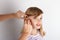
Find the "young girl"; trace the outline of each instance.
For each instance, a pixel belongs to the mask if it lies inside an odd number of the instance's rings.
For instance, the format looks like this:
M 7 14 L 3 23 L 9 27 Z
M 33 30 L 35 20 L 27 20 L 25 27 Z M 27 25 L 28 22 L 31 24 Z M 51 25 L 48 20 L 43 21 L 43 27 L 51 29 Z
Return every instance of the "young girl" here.
M 20 37 L 19 36 L 19 40 L 43 40 L 43 36 L 45 36 L 45 32 L 43 31 L 42 24 L 42 17 L 43 11 L 40 9 L 36 7 L 30 7 L 30 9 L 29 7 L 25 13 L 25 15 L 28 15 L 26 16 L 25 16 L 24 20 L 24 24 L 22 33 Z

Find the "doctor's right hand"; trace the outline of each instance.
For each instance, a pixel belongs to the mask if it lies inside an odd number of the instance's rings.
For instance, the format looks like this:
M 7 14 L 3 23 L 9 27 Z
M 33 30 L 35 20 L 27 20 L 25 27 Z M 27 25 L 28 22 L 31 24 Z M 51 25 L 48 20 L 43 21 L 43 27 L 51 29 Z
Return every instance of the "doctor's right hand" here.
M 20 10 L 18 10 L 15 15 L 16 18 L 21 19 L 19 18 L 24 18 L 25 14 L 25 13 Z
M 23 30 L 22 33 L 25 34 L 30 35 L 32 31 L 32 29 L 31 20 L 29 19 L 25 19 L 24 22 Z

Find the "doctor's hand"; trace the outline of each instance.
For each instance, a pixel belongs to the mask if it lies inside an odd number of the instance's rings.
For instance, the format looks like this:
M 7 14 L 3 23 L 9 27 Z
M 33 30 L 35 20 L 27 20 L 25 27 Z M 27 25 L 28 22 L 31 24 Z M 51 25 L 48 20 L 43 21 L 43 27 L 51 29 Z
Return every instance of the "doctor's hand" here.
M 25 14 L 25 13 L 20 10 L 16 12 L 15 17 L 19 19 L 22 18 L 24 18 Z
M 26 19 L 25 18 L 24 23 L 22 34 L 25 34 L 30 35 L 32 31 L 33 27 L 32 29 L 31 20 L 30 19 Z

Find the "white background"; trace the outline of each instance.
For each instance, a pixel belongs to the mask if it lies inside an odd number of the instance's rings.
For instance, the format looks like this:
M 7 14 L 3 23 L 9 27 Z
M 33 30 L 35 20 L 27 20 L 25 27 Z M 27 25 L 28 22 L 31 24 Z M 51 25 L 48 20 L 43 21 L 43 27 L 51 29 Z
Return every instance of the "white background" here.
M 24 13 L 28 7 L 33 6 L 38 7 L 43 10 L 44 14 L 43 15 L 43 26 L 46 33 L 45 40 L 60 40 L 60 30 L 59 32 L 60 28 L 60 17 L 59 19 L 60 15 L 60 1 L 58 0 L 0 0 L 0 14 L 4 14 L 9 13 L 7 14 L 14 12 L 19 11 L 17 10 L 22 10 Z M 23 20 L 21 19 L 8 19 L 10 20 L 0 21 L 0 40 L 17 40 L 20 32 L 21 32 L 22 27 L 23 23 Z

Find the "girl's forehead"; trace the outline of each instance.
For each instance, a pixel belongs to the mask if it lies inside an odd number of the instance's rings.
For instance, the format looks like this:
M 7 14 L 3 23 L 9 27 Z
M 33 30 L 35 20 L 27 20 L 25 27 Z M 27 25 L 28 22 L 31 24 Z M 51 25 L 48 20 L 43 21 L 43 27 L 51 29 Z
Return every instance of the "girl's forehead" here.
M 35 18 L 42 18 L 42 14 L 40 14 L 40 15 Z
M 42 18 L 42 14 L 40 14 L 40 15 L 35 18 Z M 31 16 L 28 18 L 34 18 L 36 16 Z

